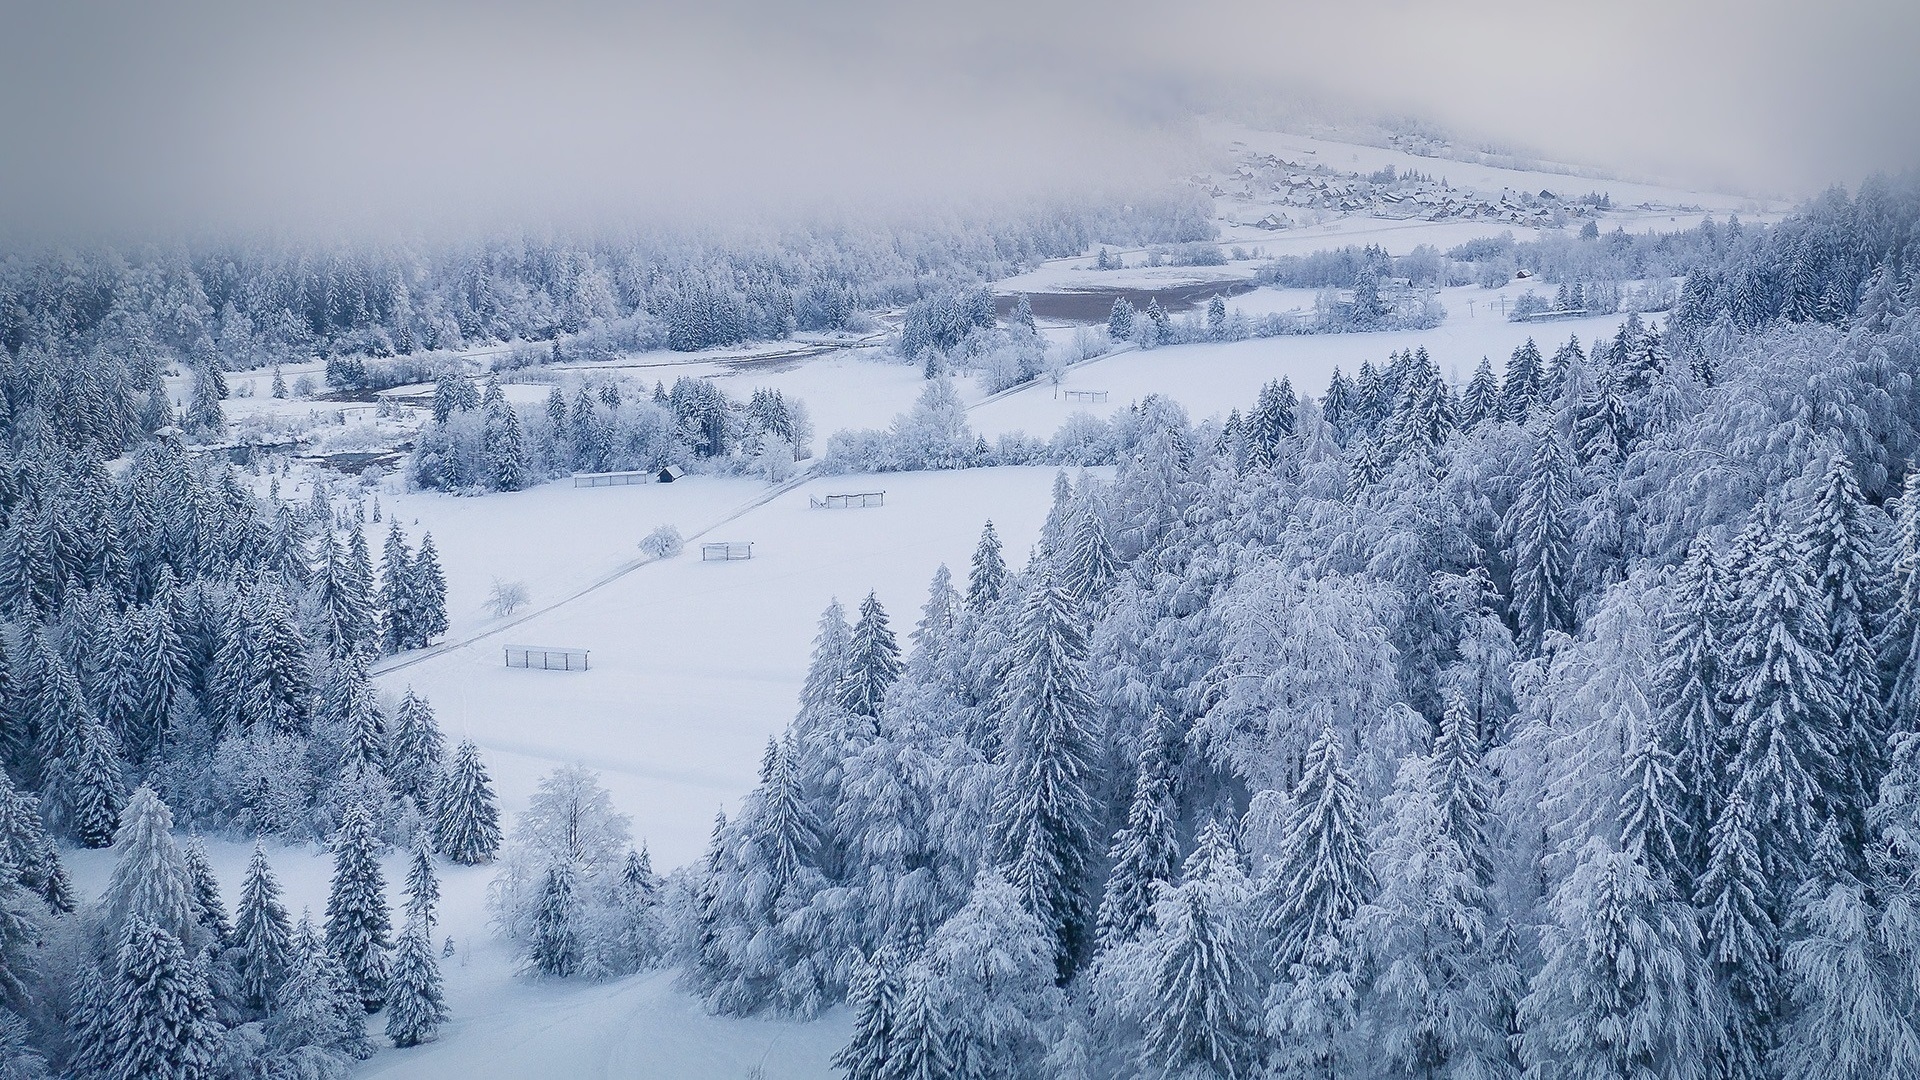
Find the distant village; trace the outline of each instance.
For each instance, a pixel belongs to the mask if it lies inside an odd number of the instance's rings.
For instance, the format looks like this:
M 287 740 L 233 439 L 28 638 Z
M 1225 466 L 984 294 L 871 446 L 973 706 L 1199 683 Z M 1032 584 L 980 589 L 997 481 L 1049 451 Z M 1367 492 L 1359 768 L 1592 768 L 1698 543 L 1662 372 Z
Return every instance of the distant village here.
M 1417 172 L 1398 173 L 1392 168 L 1366 174 L 1336 170 L 1318 163 L 1302 163 L 1248 151 L 1230 175 L 1197 175 L 1189 179 L 1216 198 L 1236 199 L 1254 204 L 1255 210 L 1281 205 L 1247 224 L 1276 231 L 1310 223 L 1292 211 L 1434 221 L 1489 221 L 1529 227 L 1556 227 L 1575 219 L 1596 217 L 1615 207 L 1607 193 L 1591 192 L 1576 196 L 1543 189 L 1534 193 L 1503 188 L 1496 196 L 1451 186 L 1444 179 Z M 1642 210 L 1698 211 L 1700 207 L 1640 205 Z

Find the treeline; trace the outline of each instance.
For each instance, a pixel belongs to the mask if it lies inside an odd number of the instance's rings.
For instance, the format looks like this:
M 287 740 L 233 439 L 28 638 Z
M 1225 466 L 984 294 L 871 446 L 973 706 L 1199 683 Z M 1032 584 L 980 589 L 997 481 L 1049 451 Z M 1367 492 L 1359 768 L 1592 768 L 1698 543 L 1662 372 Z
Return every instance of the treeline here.
M 729 398 L 710 378 L 680 377 L 671 389 L 658 382 L 651 395 L 626 393 L 616 381 L 577 382 L 570 397 L 560 384 L 551 386 L 542 409 L 523 409 L 510 403 L 499 380 L 490 380 L 484 393 L 466 375 L 449 373 L 436 382 L 432 422 L 422 429 L 408 464 L 409 482 L 421 487 L 464 492 L 515 491 L 568 473 L 659 469 L 672 463 L 721 471 L 751 471 L 773 481 L 784 479 L 811 453 L 812 424 L 804 403 L 771 389 L 757 389 L 745 403 Z
M 1213 225 L 1203 198 L 1183 190 L 1086 204 L 1033 204 L 967 213 L 923 214 L 898 223 L 836 222 L 752 234 L 673 232 L 570 238 L 523 235 L 463 243 L 401 243 L 328 248 L 264 243 L 195 243 L 153 248 L 21 252 L 0 263 L 0 342 L 9 351 L 96 346 L 142 364 L 161 356 L 236 371 L 324 356 L 390 356 L 513 340 L 547 340 L 637 318 L 658 326 L 658 339 L 683 350 L 841 327 L 861 311 L 911 302 L 932 283 L 1004 277 L 1044 259 L 1078 253 L 1097 241 L 1127 244 L 1208 239 Z
M 1276 383 L 1225 426 L 1193 426 L 1167 401 L 1145 401 L 1111 483 L 1061 480 L 1039 544 L 1023 569 L 1009 567 L 989 526 L 963 584 L 941 568 L 905 650 L 876 600 L 824 616 L 797 718 L 767 752 L 759 786 L 669 889 L 687 981 L 719 1011 L 811 1013 L 848 999 L 855 1031 L 839 1062 L 847 1076 L 1880 1076 L 1920 1072 L 1920 937 L 1911 918 L 1920 892 L 1920 444 L 1920 319 L 1899 287 L 1883 309 L 1860 308 L 1842 329 L 1781 321 L 1710 356 L 1697 337 L 1631 324 L 1606 343 L 1522 349 L 1456 393 L 1415 350 L 1313 402 Z

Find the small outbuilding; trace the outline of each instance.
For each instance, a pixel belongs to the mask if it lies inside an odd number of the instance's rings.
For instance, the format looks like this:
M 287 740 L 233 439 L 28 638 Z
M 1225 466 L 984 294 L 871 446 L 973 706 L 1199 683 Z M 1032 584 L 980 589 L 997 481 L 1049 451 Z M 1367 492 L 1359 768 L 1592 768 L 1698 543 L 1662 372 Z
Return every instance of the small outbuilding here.
M 685 470 L 679 465 L 668 465 L 661 468 L 657 474 L 657 482 L 662 483 L 671 483 L 685 476 Z

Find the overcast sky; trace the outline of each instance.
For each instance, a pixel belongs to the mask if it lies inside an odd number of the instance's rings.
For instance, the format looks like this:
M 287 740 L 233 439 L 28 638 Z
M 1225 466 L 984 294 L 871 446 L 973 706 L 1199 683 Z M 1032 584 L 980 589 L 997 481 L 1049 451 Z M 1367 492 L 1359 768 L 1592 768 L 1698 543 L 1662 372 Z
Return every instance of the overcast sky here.
M 1920 4 L 1913 0 L 1476 2 L 1413 0 L 1303 4 L 1217 0 L 973 0 L 937 5 L 858 0 L 721 0 L 688 4 L 327 2 L 286 10 L 260 3 L 0 3 L 0 207 L 16 221 L 122 224 L 544 221 L 753 210 L 829 200 L 855 207 L 923 204 L 1159 175 L 1188 151 L 1185 109 L 1232 92 L 1303 94 L 1358 110 L 1394 110 L 1434 120 L 1454 132 L 1633 173 L 1764 190 L 1802 191 L 1920 162 Z

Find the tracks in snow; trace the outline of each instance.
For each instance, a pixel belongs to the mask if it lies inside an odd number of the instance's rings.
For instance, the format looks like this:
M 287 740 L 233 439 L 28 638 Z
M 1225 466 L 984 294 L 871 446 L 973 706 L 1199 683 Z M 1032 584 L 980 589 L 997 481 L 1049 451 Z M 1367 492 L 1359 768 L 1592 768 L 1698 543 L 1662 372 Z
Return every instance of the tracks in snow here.
M 595 592 L 640 568 L 662 560 L 649 556 L 644 556 L 623 564 L 570 594 L 548 604 L 485 629 L 423 649 L 392 657 L 373 665 L 370 674 L 377 676 L 399 671 L 493 637 L 545 615 Z M 809 468 L 791 479 L 773 487 L 683 538 L 688 545 L 815 478 Z

